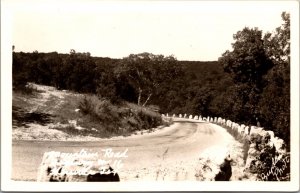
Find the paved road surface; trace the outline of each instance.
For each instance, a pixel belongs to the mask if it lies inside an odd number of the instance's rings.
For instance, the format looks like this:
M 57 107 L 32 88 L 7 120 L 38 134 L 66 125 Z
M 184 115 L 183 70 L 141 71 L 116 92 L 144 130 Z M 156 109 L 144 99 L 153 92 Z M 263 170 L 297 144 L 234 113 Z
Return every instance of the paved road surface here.
M 120 139 L 109 139 L 97 141 L 76 142 L 52 141 L 13 141 L 12 155 L 13 160 L 12 179 L 17 180 L 35 181 L 37 177 L 38 166 L 41 162 L 43 154 L 48 151 L 73 152 L 80 152 L 83 148 L 89 152 L 98 152 L 103 155 L 103 150 L 110 147 L 115 152 L 122 152 L 128 148 L 127 155 L 128 157 L 123 159 L 124 166 L 123 171 L 134 171 L 149 170 L 149 168 L 158 168 L 164 165 L 175 165 L 179 163 L 187 163 L 192 160 L 198 160 L 201 152 L 212 146 L 217 145 L 226 147 L 228 140 L 231 136 L 223 128 L 215 126 L 206 122 L 194 122 L 192 120 L 177 122 L 171 126 L 156 132 L 148 134 Z M 132 180 L 132 177 L 128 177 L 129 174 L 120 172 L 121 180 Z M 129 175 L 135 175 L 136 179 L 141 179 L 142 174 L 133 174 L 134 172 Z M 184 179 L 190 179 L 187 175 Z

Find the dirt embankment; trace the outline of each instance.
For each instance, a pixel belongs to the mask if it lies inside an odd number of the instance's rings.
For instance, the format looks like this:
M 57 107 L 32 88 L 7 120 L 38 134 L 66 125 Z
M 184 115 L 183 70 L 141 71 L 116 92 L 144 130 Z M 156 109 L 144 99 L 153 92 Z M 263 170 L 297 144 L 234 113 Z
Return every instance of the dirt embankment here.
M 57 112 L 61 106 L 65 101 L 68 96 L 75 95 L 64 91 L 59 91 L 52 87 L 33 84 L 29 84 L 30 89 L 32 89 L 32 93 L 28 94 L 25 94 L 21 92 L 14 92 L 13 97 L 13 108 L 12 110 L 13 114 L 12 118 L 13 118 L 12 126 L 13 124 L 12 136 L 13 140 L 51 140 L 64 139 L 69 137 L 63 132 L 57 130 L 53 130 L 47 129 L 53 124 L 56 110 Z

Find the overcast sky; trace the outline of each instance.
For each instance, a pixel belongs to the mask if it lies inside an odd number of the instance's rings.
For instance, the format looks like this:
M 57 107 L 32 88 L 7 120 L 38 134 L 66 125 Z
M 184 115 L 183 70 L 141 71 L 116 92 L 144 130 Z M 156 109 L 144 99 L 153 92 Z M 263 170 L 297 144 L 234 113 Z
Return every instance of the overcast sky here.
M 60 53 L 69 53 L 70 49 L 74 49 L 78 52 L 90 52 L 92 56 L 119 58 L 125 57 L 132 53 L 150 52 L 156 54 L 173 55 L 179 60 L 197 60 L 206 61 L 217 60 L 227 49 L 231 49 L 231 43 L 233 43 L 233 34 L 245 27 L 257 27 L 265 32 L 272 31 L 282 24 L 281 15 L 283 11 L 288 11 L 296 4 L 286 1 L 263 1 L 258 2 L 252 1 L 248 2 L 244 1 L 210 1 L 151 1 L 128 1 L 124 2 L 91 0 L 85 1 L 27 1 L 10 2 L 10 8 L 13 14 L 12 37 L 12 42 L 15 47 L 15 51 L 31 52 L 35 50 L 42 52 L 49 52 L 56 51 Z

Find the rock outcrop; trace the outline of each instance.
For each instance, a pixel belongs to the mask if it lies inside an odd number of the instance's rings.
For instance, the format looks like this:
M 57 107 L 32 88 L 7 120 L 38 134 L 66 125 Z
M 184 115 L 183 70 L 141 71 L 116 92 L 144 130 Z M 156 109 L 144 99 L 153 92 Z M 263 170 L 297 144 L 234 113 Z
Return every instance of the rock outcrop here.
M 230 155 L 228 155 L 224 160 L 224 161 L 220 166 L 220 171 L 215 177 L 215 181 L 229 181 L 232 175 L 232 171 L 231 162 L 233 161 L 230 157 Z

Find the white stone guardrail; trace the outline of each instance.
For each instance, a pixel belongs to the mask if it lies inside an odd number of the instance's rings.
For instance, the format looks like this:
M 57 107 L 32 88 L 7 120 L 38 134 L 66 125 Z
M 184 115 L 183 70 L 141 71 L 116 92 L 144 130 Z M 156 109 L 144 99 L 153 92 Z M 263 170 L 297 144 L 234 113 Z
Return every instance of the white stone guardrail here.
M 224 119 L 220 117 L 203 117 L 200 115 L 195 115 L 179 114 L 178 117 L 175 113 L 171 116 L 168 114 L 162 114 L 163 119 L 164 118 L 177 118 L 191 120 L 195 120 L 213 123 L 238 131 L 239 135 L 242 137 L 247 137 L 255 133 L 262 135 L 264 135 L 268 133 L 270 136 L 270 140 L 276 148 L 277 152 L 281 153 L 285 153 L 286 152 L 285 145 L 284 141 L 281 139 L 275 136 L 273 131 L 266 130 L 265 131 L 263 127 L 252 126 L 248 126 L 243 124 L 239 124 L 234 122 L 233 121 Z
M 290 179 L 289 169 L 289 152 L 287 152 L 285 142 L 281 139 L 274 135 L 274 132 L 269 130 L 264 130 L 264 127 L 250 126 L 236 123 L 230 120 L 227 120 L 220 117 L 204 117 L 196 115 L 196 116 L 184 114 L 185 115 L 179 114 L 177 117 L 174 113 L 172 116 L 162 114 L 162 119 L 173 119 L 174 121 L 187 120 L 194 122 L 207 122 L 219 125 L 224 128 L 228 130 L 232 129 L 233 133 L 237 133 L 236 140 L 241 139 L 243 140 L 245 144 L 248 143 L 249 145 L 247 153 L 246 161 L 243 172 L 248 171 L 256 176 L 255 179 L 262 180 L 271 180 L 286 181 Z M 266 151 L 273 154 L 271 148 L 275 149 L 275 157 L 272 157 L 272 165 L 269 163 L 262 163 L 263 159 L 261 161 L 260 157 L 261 153 Z M 261 164 L 267 167 L 267 173 L 261 172 L 255 169 L 261 169 Z M 264 146 L 261 145 L 261 140 L 264 140 Z M 281 162 L 284 166 L 279 166 Z M 279 165 L 276 165 L 278 161 Z

